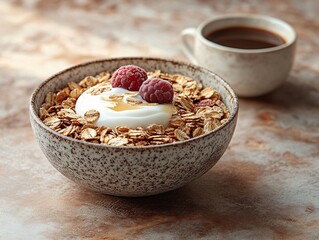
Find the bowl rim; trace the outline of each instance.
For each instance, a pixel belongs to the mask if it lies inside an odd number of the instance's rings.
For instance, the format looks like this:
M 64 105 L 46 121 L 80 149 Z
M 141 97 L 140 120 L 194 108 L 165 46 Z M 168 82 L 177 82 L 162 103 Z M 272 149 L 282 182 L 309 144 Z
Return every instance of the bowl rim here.
M 59 137 L 66 141 L 70 142 L 74 142 L 85 145 L 95 147 L 101 148 L 124 149 L 137 149 L 141 150 L 145 149 L 162 148 L 174 146 L 174 147 L 186 144 L 204 138 L 221 130 L 230 124 L 236 118 L 238 114 L 239 104 L 238 98 L 235 92 L 231 86 L 221 77 L 213 72 L 203 67 L 196 65 L 180 61 L 169 59 L 160 58 L 152 57 L 120 57 L 116 58 L 109 58 L 101 59 L 90 61 L 75 65 L 58 72 L 45 80 L 39 85 L 36 88 L 31 95 L 29 108 L 30 116 L 44 129 L 50 133 Z M 119 61 L 119 60 L 130 61 L 128 60 L 155 61 L 168 62 L 177 65 L 184 65 L 196 71 L 200 70 L 199 71 L 213 75 L 223 84 L 227 92 L 231 95 L 234 100 L 234 110 L 227 122 L 210 132 L 190 139 L 171 143 L 167 143 L 158 145 L 138 146 L 119 146 L 103 145 L 105 144 L 87 142 L 69 137 L 59 133 L 50 128 L 43 123 L 36 112 L 35 107 L 35 100 L 37 95 L 44 86 L 53 79 L 69 71 L 74 69 L 83 67 L 88 65 L 106 62 Z

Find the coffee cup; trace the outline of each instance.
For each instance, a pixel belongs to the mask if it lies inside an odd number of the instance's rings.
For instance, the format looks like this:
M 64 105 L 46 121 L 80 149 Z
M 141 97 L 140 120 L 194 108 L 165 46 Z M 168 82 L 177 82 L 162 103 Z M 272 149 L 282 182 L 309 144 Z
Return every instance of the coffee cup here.
M 294 59 L 297 36 L 293 28 L 287 23 L 281 20 L 267 16 L 248 14 L 232 14 L 212 18 L 202 23 L 196 28 L 189 28 L 182 31 L 181 36 L 183 50 L 190 61 L 209 69 L 224 78 L 234 89 L 238 96 L 243 97 L 254 97 L 266 94 L 279 87 L 286 79 L 292 67 Z

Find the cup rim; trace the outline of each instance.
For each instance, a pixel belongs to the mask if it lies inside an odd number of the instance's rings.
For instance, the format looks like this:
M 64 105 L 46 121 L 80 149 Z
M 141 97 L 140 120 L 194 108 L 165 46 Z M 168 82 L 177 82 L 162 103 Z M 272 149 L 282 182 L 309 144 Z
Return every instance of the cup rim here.
M 197 34 L 202 42 L 207 45 L 216 49 L 228 52 L 241 53 L 249 54 L 260 53 L 268 53 L 278 51 L 286 48 L 292 45 L 296 42 L 297 38 L 296 32 L 292 26 L 286 22 L 280 19 L 274 17 L 263 15 L 257 14 L 253 14 L 238 13 L 234 14 L 225 14 L 213 17 L 206 20 L 199 25 L 197 29 Z M 209 24 L 215 21 L 221 20 L 234 19 L 232 18 L 255 19 L 259 19 L 267 21 L 283 26 L 289 30 L 292 34 L 292 38 L 283 44 L 274 47 L 258 49 L 247 49 L 235 48 L 224 46 L 214 42 L 210 41 L 203 36 L 202 32 L 204 28 Z
M 73 66 L 65 69 L 53 75 L 38 85 L 31 95 L 29 106 L 29 113 L 31 118 L 42 128 L 48 132 L 56 136 L 61 138 L 65 141 L 77 143 L 100 148 L 124 149 L 139 150 L 150 149 L 168 147 L 174 147 L 186 144 L 190 142 L 195 142 L 199 140 L 217 132 L 221 130 L 227 126 L 234 121 L 235 121 L 238 114 L 239 104 L 238 97 L 233 89 L 224 79 L 213 72 L 203 67 L 179 61 L 169 59 L 148 57 L 122 57 L 118 58 L 110 58 L 91 61 L 86 62 L 79 64 Z M 234 110 L 227 122 L 210 132 L 203 135 L 192 138 L 187 140 L 170 143 L 163 144 L 159 145 L 139 146 L 114 146 L 106 145 L 95 143 L 87 142 L 79 140 L 66 136 L 55 131 L 50 128 L 43 123 L 39 117 L 35 108 L 35 101 L 37 95 L 43 87 L 53 79 L 57 77 L 62 74 L 74 69 L 83 67 L 91 64 L 95 64 L 110 61 L 117 61 L 120 60 L 142 60 L 146 61 L 151 60 L 156 61 L 169 62 L 175 65 L 184 65 L 194 70 L 199 70 L 215 76 L 225 86 L 226 90 L 234 99 Z

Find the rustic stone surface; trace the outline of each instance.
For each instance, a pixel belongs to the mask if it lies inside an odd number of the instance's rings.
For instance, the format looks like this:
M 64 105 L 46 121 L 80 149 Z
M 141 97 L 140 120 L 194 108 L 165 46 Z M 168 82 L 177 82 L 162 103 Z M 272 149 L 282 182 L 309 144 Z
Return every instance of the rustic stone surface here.
M 0 239 L 11 239 L 70 239 L 276 239 L 319 239 L 319 176 L 319 86 L 318 82 L 319 68 L 319 53 L 318 22 L 319 3 L 315 1 L 230 1 L 173 1 L 125 1 L 118 3 L 114 1 L 47 1 L 41 0 L 27 1 L 0 1 L 0 48 L 0 122 Z M 296 63 L 287 82 L 275 92 L 264 97 L 240 100 L 240 113 L 236 132 L 228 150 L 216 166 L 204 176 L 179 190 L 153 197 L 130 199 L 105 196 L 81 188 L 60 175 L 48 162 L 38 146 L 32 133 L 28 118 L 28 102 L 31 92 L 43 79 L 69 66 L 92 59 L 122 56 L 153 56 L 186 60 L 178 48 L 179 32 L 184 28 L 197 25 L 206 18 L 224 12 L 245 12 L 269 14 L 286 20 L 295 27 L 299 36 Z

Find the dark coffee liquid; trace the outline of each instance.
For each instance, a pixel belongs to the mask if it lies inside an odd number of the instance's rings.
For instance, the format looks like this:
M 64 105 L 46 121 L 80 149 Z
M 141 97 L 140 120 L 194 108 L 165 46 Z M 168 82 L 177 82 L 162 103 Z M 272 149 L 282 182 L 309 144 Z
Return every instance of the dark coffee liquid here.
M 278 35 L 272 32 L 265 30 L 257 28 L 249 27 L 237 26 L 233 26 L 235 27 L 230 27 L 221 29 L 211 32 L 204 37 L 208 40 L 221 45 L 233 48 L 246 49 L 259 49 L 275 47 L 281 45 L 285 43 L 284 39 Z

